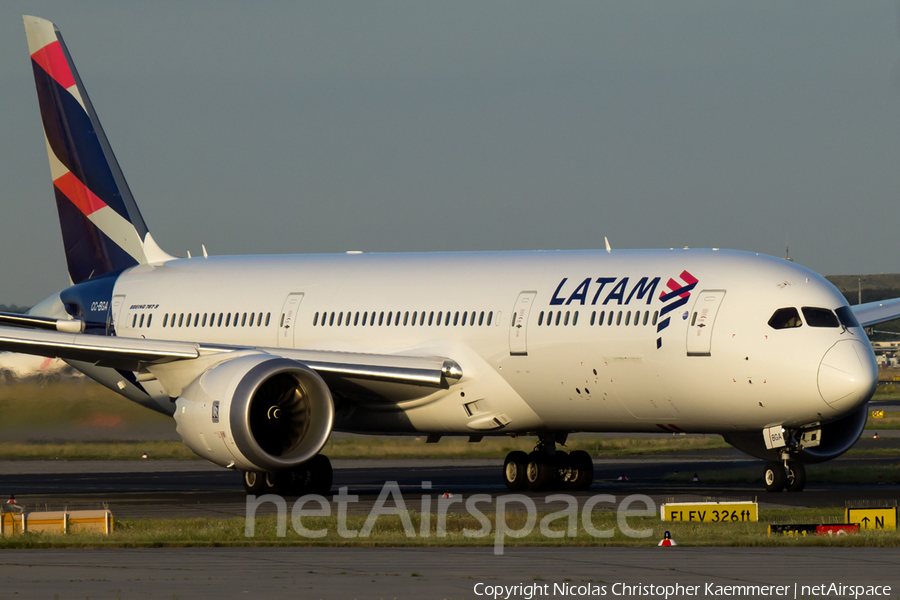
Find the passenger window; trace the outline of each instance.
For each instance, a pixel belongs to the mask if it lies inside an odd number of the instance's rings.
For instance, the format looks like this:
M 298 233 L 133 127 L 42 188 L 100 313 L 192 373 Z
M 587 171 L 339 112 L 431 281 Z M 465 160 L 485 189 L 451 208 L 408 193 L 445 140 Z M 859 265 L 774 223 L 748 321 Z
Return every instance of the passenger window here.
M 447 312 L 445 316 L 444 326 L 448 326 L 450 325 L 451 313 L 452 312 L 448 311 Z
M 197 327 L 199 323 L 200 315 L 199 313 L 196 313 L 194 319 L 194 327 Z
M 271 313 L 267 313 L 266 317 L 265 326 L 269 326 L 270 319 Z
M 692 316 L 691 323 L 690 325 L 693 326 L 695 325 L 697 318 L 697 312 L 694 312 Z
M 592 327 L 595 323 L 596 319 L 596 311 L 592 311 L 591 317 L 590 320 L 590 324 Z
M 409 319 L 409 313 L 407 310 L 404 314 L 403 319 L 403 325 L 406 326 L 408 325 Z
M 487 323 L 488 326 L 491 326 L 493 312 L 491 310 L 488 314 L 488 318 Z
M 207 322 L 207 313 L 204 313 L 202 319 L 202 326 L 205 327 Z
M 394 325 L 397 326 L 401 325 L 400 324 L 400 321 L 401 315 L 399 310 L 395 315 Z
M 835 311 L 842 325 L 848 328 L 858 328 L 860 325 L 852 311 L 852 309 L 848 306 L 843 306 L 836 309 Z
M 570 317 L 570 312 L 572 311 L 566 311 L 564 322 L 564 326 L 568 326 Z
M 476 313 L 473 311 L 470 316 L 469 321 L 469 326 L 474 326 L 475 323 Z
M 247 313 L 243 313 L 242 319 L 241 322 L 241 326 L 244 327 L 246 326 L 247 317 Z
M 224 314 L 223 313 L 219 313 L 217 323 L 217 327 L 221 327 L 224 316 Z
M 314 316 L 313 326 L 319 325 L 318 324 L 319 313 L 317 311 Z
M 557 326 L 560 324 L 562 315 L 562 311 L 557 311 L 556 314 L 554 325 Z
M 414 311 L 412 318 L 411 323 L 412 326 L 416 326 L 418 318 L 418 311 Z
M 152 321 L 152 314 L 149 314 L 147 320 L 147 325 L 148 329 L 151 325 Z
M 132 328 L 136 328 L 137 326 L 137 319 L 138 315 L 136 314 L 135 313 L 133 317 Z
M 343 312 L 339 312 L 341 313 L 338 313 L 338 317 L 337 326 L 339 326 L 342 324 L 343 316 L 344 316 Z
M 769 326 L 777 330 L 789 328 L 794 328 L 802 326 L 800 316 L 796 308 L 792 307 L 777 309 L 767 323 Z
M 600 314 L 600 316 L 598 322 L 598 326 L 602 326 L 604 324 L 605 316 L 605 311 L 601 311 Z
M 478 324 L 479 326 L 483 326 L 485 314 L 484 311 L 481 311 L 479 316 L 479 320 Z
M 616 321 L 616 324 L 617 326 L 621 325 L 622 317 L 622 311 L 619 311 L 618 314 Z
M 168 319 L 168 315 L 167 312 L 164 316 L 163 328 L 165 328 L 167 325 Z
M 183 326 L 184 317 L 184 313 L 182 313 L 179 315 L 179 319 L 178 326 L 179 328 Z
M 541 326 L 543 324 L 544 312 L 545 311 L 541 311 L 539 315 L 538 324 L 538 326 Z
M 577 324 L 579 313 L 578 311 L 575 311 L 573 317 L 573 326 L 577 325 Z
M 354 321 L 353 325 L 354 327 L 358 326 L 359 322 L 360 313 L 357 311 L 354 316 Z
M 607 321 L 607 326 L 611 326 L 614 318 L 614 311 L 610 311 Z
M 434 313 L 432 310 L 429 314 L 428 321 L 428 326 L 432 326 L 434 321 Z
M 548 311 L 547 316 L 547 324 L 548 326 L 552 324 L 553 315 L 553 311 Z
M 459 313 L 457 310 L 454 315 L 453 322 L 453 326 L 458 326 L 459 320 Z
M 659 311 L 654 311 L 652 322 L 652 326 L 653 324 L 655 326 L 657 323 Z
M 836 328 L 840 326 L 837 318 L 831 310 L 823 308 L 813 307 L 803 307 L 802 310 L 805 320 L 810 327 L 824 327 L 828 328 L 832 327 Z

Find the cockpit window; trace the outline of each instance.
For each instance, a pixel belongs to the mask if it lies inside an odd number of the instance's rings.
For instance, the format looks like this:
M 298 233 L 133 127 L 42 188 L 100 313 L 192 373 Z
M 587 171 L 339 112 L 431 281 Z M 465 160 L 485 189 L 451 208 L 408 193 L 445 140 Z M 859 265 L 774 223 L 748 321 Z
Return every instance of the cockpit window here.
M 768 322 L 768 325 L 774 329 L 783 329 L 800 327 L 802 324 L 799 313 L 796 308 L 792 307 L 777 309 Z
M 815 327 L 836 328 L 840 326 L 837 318 L 831 310 L 825 308 L 811 307 L 803 307 L 802 310 L 805 320 L 810 327 Z
M 861 327 L 849 306 L 843 306 L 836 309 L 835 311 L 842 325 L 848 328 L 856 328 Z

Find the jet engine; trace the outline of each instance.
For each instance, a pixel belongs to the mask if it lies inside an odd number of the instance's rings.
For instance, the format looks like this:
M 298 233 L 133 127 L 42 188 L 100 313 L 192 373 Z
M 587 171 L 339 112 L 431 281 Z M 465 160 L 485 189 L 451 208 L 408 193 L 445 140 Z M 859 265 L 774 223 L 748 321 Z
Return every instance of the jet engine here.
M 864 430 L 868 414 L 867 404 L 863 404 L 855 411 L 837 420 L 829 422 L 821 426 L 821 436 L 819 445 L 811 447 L 806 447 L 790 457 L 803 463 L 810 464 L 823 462 L 836 458 L 850 449 L 856 442 Z M 766 448 L 762 431 L 722 434 L 725 441 L 736 448 L 752 456 L 769 461 L 780 461 L 781 450 L 770 450 Z M 797 436 L 804 430 L 800 430 L 794 434 Z
M 176 430 L 184 442 L 192 451 L 216 464 L 245 471 L 279 471 L 299 466 L 317 455 L 329 438 L 334 418 L 333 400 L 327 385 L 316 372 L 299 362 L 264 354 L 250 354 L 221 363 L 206 371 L 186 388 L 176 402 Z

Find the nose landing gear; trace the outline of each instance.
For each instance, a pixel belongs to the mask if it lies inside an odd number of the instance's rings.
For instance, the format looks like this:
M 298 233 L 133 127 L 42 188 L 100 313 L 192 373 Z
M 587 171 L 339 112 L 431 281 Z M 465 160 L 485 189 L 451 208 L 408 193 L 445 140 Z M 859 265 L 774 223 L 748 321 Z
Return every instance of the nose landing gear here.
M 800 461 L 784 458 L 782 462 L 771 461 L 766 464 L 764 475 L 765 488 L 767 492 L 780 492 L 785 489 L 790 492 L 799 492 L 804 489 L 806 482 L 805 466 Z
M 555 434 L 539 436 L 539 440 L 534 450 L 529 454 L 519 451 L 510 452 L 504 461 L 503 476 L 507 488 L 512 491 L 521 491 L 527 489 L 533 491 L 565 490 L 580 491 L 588 489 L 593 481 L 593 462 L 588 452 L 577 450 L 569 452 L 555 450 L 557 440 L 564 444 L 565 436 L 558 440 Z

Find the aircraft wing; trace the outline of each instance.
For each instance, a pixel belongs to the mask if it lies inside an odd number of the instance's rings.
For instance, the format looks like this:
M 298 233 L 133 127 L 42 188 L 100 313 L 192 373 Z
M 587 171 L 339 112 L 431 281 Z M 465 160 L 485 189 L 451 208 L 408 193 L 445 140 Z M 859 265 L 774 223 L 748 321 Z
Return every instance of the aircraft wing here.
M 377 387 L 376 400 L 393 401 L 424 395 L 422 389 L 448 388 L 451 383 L 461 378 L 461 369 L 457 363 L 446 357 L 377 354 L 319 350 L 237 346 L 115 337 L 41 330 L 0 327 L 0 351 L 6 351 L 87 362 L 100 366 L 131 371 L 141 371 L 153 366 L 182 361 L 189 361 L 216 355 L 226 361 L 229 353 L 256 351 L 295 360 L 314 370 L 333 387 L 333 391 L 341 391 L 356 397 L 370 397 Z M 396 387 L 418 389 L 418 393 L 408 389 L 398 395 Z M 209 365 L 209 361 L 198 361 L 204 363 L 196 375 Z
M 851 306 L 854 315 L 862 326 L 868 326 L 895 319 L 900 318 L 900 298 L 894 298 L 894 299 L 872 302 Z

